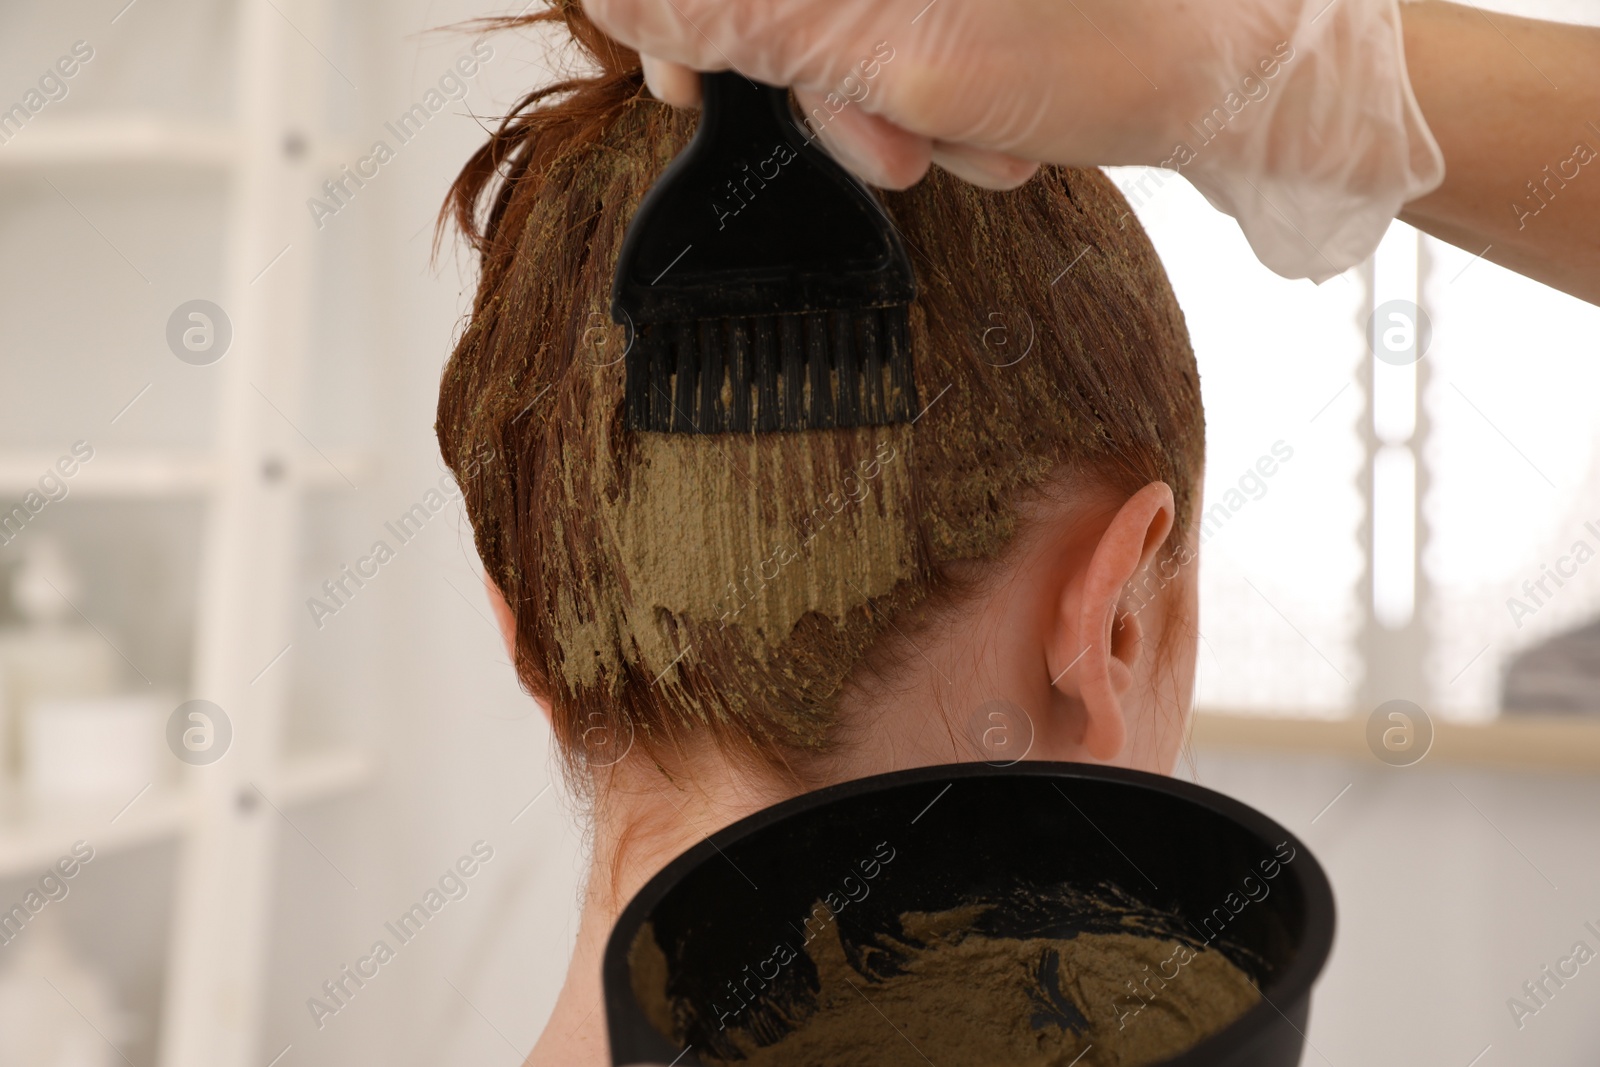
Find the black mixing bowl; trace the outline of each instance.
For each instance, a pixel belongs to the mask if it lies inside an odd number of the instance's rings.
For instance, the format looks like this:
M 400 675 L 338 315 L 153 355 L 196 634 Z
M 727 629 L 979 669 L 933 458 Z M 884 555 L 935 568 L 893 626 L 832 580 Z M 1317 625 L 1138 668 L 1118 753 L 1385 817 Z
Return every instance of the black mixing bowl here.
M 1063 887 L 1170 917 L 1169 939 L 1220 951 L 1258 985 L 1262 999 L 1226 1027 L 1162 1063 L 1164 1067 L 1289 1067 L 1300 1062 L 1312 986 L 1331 952 L 1336 911 L 1326 876 L 1305 845 L 1278 824 L 1243 803 L 1190 783 L 1141 772 L 1069 763 L 1025 762 L 1002 768 L 975 762 L 897 772 L 833 786 L 765 809 L 713 835 L 672 861 L 628 904 L 611 935 L 604 959 L 605 1005 L 612 1063 L 703 1067 L 696 1050 L 718 1048 L 720 1026 L 741 987 L 756 998 L 775 968 L 775 944 L 801 945 L 800 930 L 819 901 L 826 901 L 843 941 L 868 945 L 907 911 L 935 912 L 981 900 L 990 904 L 985 932 L 998 937 L 1063 937 L 1112 929 L 1103 913 L 1039 904 Z M 679 1034 L 657 1031 L 636 989 L 663 977 L 634 973 L 636 939 L 652 937 L 664 951 L 666 990 L 678 1006 Z M 789 963 L 791 973 L 809 965 L 803 951 Z

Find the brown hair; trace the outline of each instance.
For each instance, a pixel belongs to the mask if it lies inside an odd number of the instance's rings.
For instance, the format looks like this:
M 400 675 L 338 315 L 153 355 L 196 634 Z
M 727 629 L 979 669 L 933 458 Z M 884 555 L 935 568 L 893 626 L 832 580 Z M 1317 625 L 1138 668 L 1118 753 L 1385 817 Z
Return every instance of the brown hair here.
M 561 21 L 595 70 L 526 95 L 459 174 L 445 208 L 481 256 L 475 307 L 443 375 L 436 428 L 445 460 L 461 484 L 480 555 L 515 615 L 515 664 L 524 686 L 547 702 L 570 770 L 603 764 L 629 740 L 654 754 L 704 732 L 725 749 L 776 764 L 827 747 L 844 681 L 861 665 L 881 667 L 886 633 L 911 630 L 954 587 L 946 563 L 997 557 L 1017 533 L 1017 502 L 1064 468 L 1120 492 L 1165 480 L 1176 495 L 1176 537 L 1187 536 L 1203 462 L 1204 432 L 1197 371 L 1181 314 L 1155 252 L 1112 183 L 1100 171 L 1048 168 L 1015 192 L 981 191 L 936 169 L 914 189 L 881 197 L 912 254 L 920 282 L 910 330 L 923 414 L 909 427 L 696 437 L 627 432 L 622 426 L 624 332 L 606 314 L 614 260 L 639 198 L 687 140 L 697 120 L 646 95 L 637 56 L 594 29 L 575 0 L 556 0 L 539 14 L 483 24 L 495 28 Z

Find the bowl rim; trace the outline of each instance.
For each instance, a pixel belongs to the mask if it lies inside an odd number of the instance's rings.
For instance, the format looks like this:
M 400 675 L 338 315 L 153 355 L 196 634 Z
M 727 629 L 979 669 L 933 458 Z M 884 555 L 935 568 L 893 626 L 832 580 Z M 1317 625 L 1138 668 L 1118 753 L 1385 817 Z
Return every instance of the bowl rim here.
M 690 1049 L 678 1050 L 650 1023 L 632 990 L 627 955 L 647 914 L 694 869 L 729 846 L 792 817 L 850 799 L 921 784 L 956 783 L 962 780 L 1026 777 L 1087 779 L 1152 791 L 1192 803 L 1238 825 L 1264 841 L 1286 841 L 1295 849 L 1292 871 L 1305 900 L 1307 923 L 1297 954 L 1271 984 L 1272 1000 L 1262 988 L 1260 1001 L 1229 1024 L 1197 1044 L 1151 1067 L 1194 1067 L 1215 1063 L 1218 1052 L 1249 1047 L 1281 1018 L 1306 1039 L 1283 1005 L 1292 1010 L 1308 1003 L 1312 987 L 1326 966 L 1336 934 L 1337 911 L 1331 884 L 1318 859 L 1297 835 L 1246 803 L 1196 783 L 1142 770 L 1066 761 L 1025 760 L 1012 764 L 965 762 L 892 771 L 830 785 L 771 805 L 718 830 L 676 856 L 646 882 L 623 909 L 609 934 L 602 959 L 602 995 L 609 1055 L 614 1066 L 656 1062 L 681 1065 Z M 617 1058 L 613 1032 L 622 1026 L 647 1037 L 630 1039 L 627 1058 Z

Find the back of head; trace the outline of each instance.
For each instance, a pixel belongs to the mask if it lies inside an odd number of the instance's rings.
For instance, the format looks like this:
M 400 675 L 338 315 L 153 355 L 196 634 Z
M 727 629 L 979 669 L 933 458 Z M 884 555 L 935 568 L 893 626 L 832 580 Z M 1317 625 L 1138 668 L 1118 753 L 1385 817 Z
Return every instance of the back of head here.
M 461 174 L 448 205 L 481 254 L 481 278 L 472 314 L 444 373 L 436 426 L 445 459 L 461 484 L 481 557 L 515 616 L 515 664 L 524 685 L 548 704 L 559 742 L 574 769 L 604 764 L 621 736 L 655 754 L 703 740 L 774 764 L 828 747 L 845 681 L 892 670 L 906 635 L 953 600 L 952 562 L 998 558 L 1019 532 L 1018 501 L 1062 475 L 1129 494 L 1152 481 L 1167 481 L 1177 502 L 1174 538 L 1187 537 L 1198 496 L 1205 438 L 1197 372 L 1181 314 L 1153 248 L 1113 185 L 1099 171 L 1048 168 L 1015 192 L 981 191 L 937 170 L 911 190 L 881 197 L 913 257 L 920 289 L 910 323 L 921 414 L 912 425 L 751 435 L 683 436 L 626 431 L 622 420 L 625 333 L 607 314 L 612 271 L 628 223 L 645 191 L 692 134 L 696 119 L 648 97 L 636 57 L 593 29 L 575 0 L 561 0 L 543 13 L 500 24 L 563 21 L 596 71 L 526 97 Z

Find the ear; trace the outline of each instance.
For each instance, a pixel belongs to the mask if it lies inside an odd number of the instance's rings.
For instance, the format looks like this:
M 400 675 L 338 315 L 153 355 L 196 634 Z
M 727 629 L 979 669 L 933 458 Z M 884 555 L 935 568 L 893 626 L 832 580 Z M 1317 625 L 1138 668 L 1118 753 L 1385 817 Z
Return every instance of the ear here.
M 1082 707 L 1085 722 L 1080 743 L 1095 760 L 1110 761 L 1123 751 L 1128 731 L 1122 700 L 1135 683 L 1135 668 L 1143 651 L 1144 630 L 1136 612 L 1121 610 L 1127 585 L 1146 570 L 1175 523 L 1175 505 L 1171 488 L 1164 482 L 1151 482 L 1121 504 L 1102 534 L 1080 579 L 1068 584 L 1061 597 L 1055 639 L 1047 657 L 1053 687 Z
M 485 592 L 511 664 L 516 665 L 516 626 L 514 614 L 497 585 L 486 573 L 484 579 Z M 552 719 L 548 698 L 541 693 L 528 690 L 548 722 Z
M 511 663 L 516 664 L 515 649 L 515 618 L 507 602 L 495 582 L 485 573 L 484 580 L 485 592 Z

